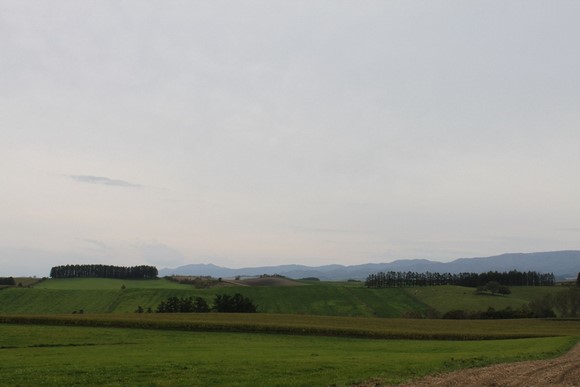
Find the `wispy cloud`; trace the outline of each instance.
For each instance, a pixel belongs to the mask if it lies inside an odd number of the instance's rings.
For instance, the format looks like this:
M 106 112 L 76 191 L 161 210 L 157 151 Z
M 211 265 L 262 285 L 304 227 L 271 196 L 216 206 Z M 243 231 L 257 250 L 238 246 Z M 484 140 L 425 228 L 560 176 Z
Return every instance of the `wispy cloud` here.
M 558 231 L 575 232 L 580 232 L 580 227 L 569 227 L 565 228 L 557 229 Z
M 112 186 L 127 187 L 141 187 L 141 185 L 136 184 L 128 182 L 123 180 L 113 179 L 106 177 L 99 176 L 81 175 L 69 175 L 70 178 L 78 182 L 84 183 L 104 185 Z
M 87 245 L 87 250 L 91 253 L 96 253 L 102 255 L 114 256 L 115 255 L 115 251 L 109 246 L 105 243 L 99 240 L 89 239 L 84 239 L 82 240 L 85 244 L 86 247 Z
M 319 228 L 315 227 L 299 226 L 291 226 L 291 229 L 295 231 L 295 232 L 314 233 L 347 233 L 352 232 L 352 230 L 335 228 Z
M 177 266 L 185 264 L 188 261 L 185 255 L 177 249 L 162 243 L 152 242 L 147 243 L 140 243 L 133 246 L 137 249 L 144 260 L 148 263 L 167 266 Z

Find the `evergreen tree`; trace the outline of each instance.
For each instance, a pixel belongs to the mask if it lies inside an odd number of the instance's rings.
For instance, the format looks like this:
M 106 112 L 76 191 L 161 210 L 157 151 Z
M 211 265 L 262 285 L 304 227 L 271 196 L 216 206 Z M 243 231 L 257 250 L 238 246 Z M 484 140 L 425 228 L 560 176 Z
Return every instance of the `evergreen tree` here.
M 158 272 L 157 267 L 144 265 L 132 267 L 113 266 L 111 265 L 89 264 L 87 265 L 64 265 L 51 268 L 50 277 L 55 278 L 89 278 L 93 277 L 106 278 L 133 279 L 152 279 L 157 278 Z
M 237 293 L 232 296 L 225 294 L 220 295 L 216 295 L 213 305 L 213 310 L 217 312 L 226 313 L 254 313 L 257 311 L 257 307 L 252 300 L 244 296 L 239 293 Z
M 191 297 L 186 298 L 170 297 L 166 300 L 161 302 L 157 307 L 156 312 L 159 313 L 205 313 L 210 311 L 209 306 L 205 300 L 200 297 L 196 297 L 195 300 Z M 150 311 L 150 307 L 147 311 L 149 313 Z

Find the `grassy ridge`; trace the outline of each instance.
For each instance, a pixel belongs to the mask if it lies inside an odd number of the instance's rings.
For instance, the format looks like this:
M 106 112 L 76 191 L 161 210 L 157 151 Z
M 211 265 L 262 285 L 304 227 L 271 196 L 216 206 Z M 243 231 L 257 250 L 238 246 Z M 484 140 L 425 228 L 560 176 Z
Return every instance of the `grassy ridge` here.
M 69 313 L 81 309 L 90 313 L 101 313 L 112 312 L 116 313 L 133 312 L 139 306 L 155 309 L 160 302 L 172 296 L 183 297 L 202 297 L 211 304 L 216 294 L 232 294 L 239 292 L 253 300 L 258 305 L 259 312 L 272 313 L 329 315 L 331 316 L 398 317 L 404 312 L 410 310 L 425 310 L 427 306 L 401 289 L 367 289 L 359 285 L 318 283 L 294 287 L 241 287 L 233 286 L 205 289 L 196 289 L 188 285 L 178 284 L 164 279 L 147 281 L 106 279 L 60 279 L 44 281 L 32 289 L 5 289 L 0 292 L 0 313 Z
M 40 385 L 175 386 L 209 386 L 213 385 L 246 386 L 262 385 L 303 386 L 350 385 L 371 379 L 387 384 L 397 383 L 432 373 L 451 370 L 456 368 L 501 362 L 553 357 L 570 348 L 575 341 L 566 337 L 492 341 L 407 341 L 252 334 L 162 331 L 146 331 L 134 329 L 6 325 L 0 324 L 0 358 L 3 385 L 36 386 Z
M 367 289 L 360 283 L 305 282 L 305 286 L 288 287 L 268 286 L 231 286 L 206 289 L 197 289 L 190 285 L 176 283 L 165 279 L 151 280 L 92 279 L 51 279 L 40 282 L 31 289 L 8 288 L 0 290 L 0 313 L 70 313 L 81 309 L 89 313 L 123 313 L 135 311 L 138 306 L 155 309 L 158 304 L 169 297 L 201 297 L 211 304 L 216 294 L 231 294 L 239 292 L 255 301 L 260 312 L 272 313 L 340 316 L 379 317 L 399 317 L 406 311 L 424 311 L 430 307 L 444 313 L 453 309 L 473 310 L 503 309 L 509 306 L 515 309 L 535 298 L 559 291 L 561 287 L 512 287 L 512 294 L 508 296 L 477 295 L 472 288 L 452 286 L 442 286 L 395 289 Z
M 556 336 L 580 336 L 580 320 L 551 320 L 547 319 L 521 320 L 421 320 L 313 316 L 267 314 L 224 314 L 210 313 L 208 314 L 112 314 L 88 315 L 0 315 L 0 323 L 61 325 L 70 326 L 113 327 L 152 329 L 167 329 L 191 331 L 222 331 L 233 332 L 290 334 L 323 336 L 354 337 L 394 339 L 483 340 L 525 338 Z
M 72 290 L 118 290 L 124 287 L 127 289 L 190 289 L 190 286 L 167 280 L 165 278 L 150 280 L 120 279 L 98 278 L 72 278 L 68 279 L 51 279 L 45 280 L 34 287 L 37 289 Z

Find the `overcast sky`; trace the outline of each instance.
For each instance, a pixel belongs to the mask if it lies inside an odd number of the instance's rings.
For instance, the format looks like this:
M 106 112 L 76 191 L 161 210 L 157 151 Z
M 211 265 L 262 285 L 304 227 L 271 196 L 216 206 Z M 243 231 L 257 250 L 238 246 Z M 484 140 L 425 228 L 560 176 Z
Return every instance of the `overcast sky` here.
M 143 264 L 172 267 L 190 263 L 210 263 L 232 267 L 286 264 L 355 264 L 417 258 L 447 261 L 461 257 L 580 248 L 580 1 L 410 1 L 141 1 L 50 1 L 0 0 L 0 275 L 47 274 L 51 266 L 70 263 Z

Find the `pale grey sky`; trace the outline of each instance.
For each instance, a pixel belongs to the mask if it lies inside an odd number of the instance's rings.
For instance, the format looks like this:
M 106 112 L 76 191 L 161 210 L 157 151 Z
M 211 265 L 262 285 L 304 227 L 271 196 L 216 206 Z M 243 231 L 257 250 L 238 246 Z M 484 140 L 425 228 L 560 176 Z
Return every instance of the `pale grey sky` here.
M 161 268 L 191 263 L 210 263 L 233 267 L 295 263 L 314 265 L 334 263 L 355 264 L 409 258 L 444 260 L 498 253 L 580 249 L 580 1 L 310 1 L 52 1 L 0 0 L 0 275 L 47 274 L 51 266 L 69 263 L 154 264 Z

